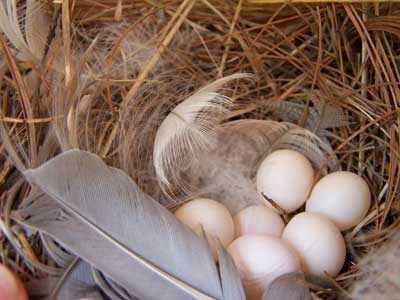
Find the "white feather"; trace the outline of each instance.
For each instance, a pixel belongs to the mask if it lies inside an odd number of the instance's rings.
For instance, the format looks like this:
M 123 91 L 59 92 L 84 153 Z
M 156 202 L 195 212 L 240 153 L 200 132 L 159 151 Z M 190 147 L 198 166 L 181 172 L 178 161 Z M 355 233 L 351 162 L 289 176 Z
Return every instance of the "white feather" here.
M 153 156 L 154 165 L 157 176 L 162 185 L 170 186 L 174 177 L 172 174 L 179 172 L 181 166 L 185 165 L 188 159 L 192 159 L 197 151 L 206 150 L 213 144 L 215 136 L 215 129 L 221 120 L 221 116 L 228 112 L 233 101 L 227 97 L 215 92 L 231 80 L 250 77 L 252 75 L 246 74 L 235 74 L 217 80 L 201 89 L 193 95 L 175 107 L 162 123 L 157 132 L 154 145 Z
M 6 0 L 0 2 L 0 31 L 4 33 L 9 42 L 16 51 L 17 58 L 23 61 L 31 61 L 37 63 L 42 59 L 50 28 L 50 18 L 45 6 L 44 2 L 36 0 L 26 0 L 25 22 L 21 22 L 18 12 L 17 1 L 15 0 Z
M 34 0 L 26 0 L 26 9 L 25 30 L 26 40 L 30 50 L 33 56 L 38 59 L 41 60 L 43 56 L 49 33 L 50 29 L 50 18 L 45 6 L 42 1 Z

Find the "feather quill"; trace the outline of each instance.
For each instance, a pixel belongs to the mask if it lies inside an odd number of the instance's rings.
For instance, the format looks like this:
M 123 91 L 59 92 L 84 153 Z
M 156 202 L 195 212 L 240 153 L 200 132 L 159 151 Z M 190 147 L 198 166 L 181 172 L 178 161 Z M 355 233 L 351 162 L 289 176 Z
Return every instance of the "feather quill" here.
M 28 180 L 36 185 L 57 202 L 59 209 L 50 213 L 46 210 L 36 211 L 35 215 L 25 223 L 50 235 L 76 254 L 98 269 L 139 299 L 209 299 L 225 299 L 219 276 L 238 278 L 237 270 L 230 268 L 230 274 L 218 273 L 206 241 L 198 237 L 158 203 L 140 191 L 133 181 L 120 170 L 107 167 L 100 158 L 90 153 L 77 150 L 70 150 L 49 161 L 37 169 L 28 170 L 25 174 Z M 239 285 L 236 289 L 234 300 L 242 300 L 242 289 Z
M 162 123 L 159 128 L 155 138 L 153 154 L 153 160 L 156 174 L 161 184 L 169 187 L 174 183 L 178 183 L 178 187 L 184 189 L 184 186 L 176 179 L 178 172 L 190 162 L 186 158 L 192 158 L 198 151 L 209 149 L 215 141 L 215 128 L 221 120 L 221 116 L 228 112 L 232 103 L 231 99 L 216 92 L 226 84 L 235 79 L 248 78 L 252 75 L 246 74 L 235 74 L 217 80 L 204 87 L 175 107 Z

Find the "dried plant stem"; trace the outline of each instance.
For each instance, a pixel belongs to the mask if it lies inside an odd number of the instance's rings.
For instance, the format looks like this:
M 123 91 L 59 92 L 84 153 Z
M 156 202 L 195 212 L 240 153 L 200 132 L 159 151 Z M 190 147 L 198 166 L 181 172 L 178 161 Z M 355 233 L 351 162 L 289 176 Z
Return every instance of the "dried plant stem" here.
M 166 49 L 176 33 L 184 21 L 194 5 L 195 1 L 191 0 L 185 0 L 178 9 L 176 13 L 167 26 L 168 29 L 173 24 L 174 24 L 171 29 L 166 35 L 157 51 L 151 57 L 147 62 L 145 67 L 140 73 L 134 84 L 130 89 L 122 101 L 120 105 L 120 111 L 121 113 L 125 110 L 129 103 L 132 98 L 133 98 L 140 88 L 152 69 L 158 61 L 162 54 Z M 119 122 L 115 122 L 109 136 L 100 154 L 101 157 L 106 157 L 116 136 L 119 126 Z M 175 24 L 172 22 L 179 16 Z
M 62 3 L 62 20 L 63 34 L 64 46 L 65 68 L 65 85 L 68 86 L 72 78 L 71 61 L 71 42 L 70 23 L 70 19 L 69 0 L 63 0 Z
M 249 63 L 252 64 L 253 56 L 249 49 L 249 47 L 241 36 L 237 34 L 233 34 L 233 30 L 229 35 L 230 36 L 227 37 L 231 39 L 229 45 L 232 41 L 232 38 L 236 39 L 240 45 L 244 52 L 245 57 L 247 58 Z M 210 9 L 228 26 L 230 26 L 236 22 L 232 23 L 212 4 L 208 1 L 206 0 L 200 0 Z M 257 66 L 252 66 L 253 72 L 257 75 L 259 71 Z M 219 76 L 220 77 L 223 75 Z
M 362 41 L 361 56 L 361 68 L 362 72 L 361 79 L 361 87 L 362 91 L 361 94 L 363 98 L 367 98 L 368 73 L 367 54 L 367 41 L 363 40 L 365 41 Z M 358 162 L 359 174 L 361 174 L 363 169 L 362 166 L 364 159 L 364 152 L 360 150 L 358 157 Z M 364 3 L 363 6 L 364 11 L 362 15 L 362 18 L 365 23 L 367 21 L 366 6 Z M 364 143 L 361 134 L 359 137 L 359 146 L 361 149 L 364 145 Z M 361 118 L 360 120 L 360 124 L 362 127 L 365 123 L 365 118 Z
M 61 115 L 58 115 L 58 116 L 43 118 L 28 119 L 24 119 L 8 117 L 1 117 L 0 115 L 0 120 L 1 122 L 10 123 L 29 124 L 46 123 L 51 122 L 58 119 L 61 119 L 65 116 Z
M 115 11 L 115 15 L 114 17 L 116 21 L 121 21 L 123 10 L 123 2 L 122 0 L 118 0 Z
M 218 77 L 222 77 L 226 61 L 232 40 L 232 34 L 239 17 L 243 1 L 244 0 L 239 0 L 238 4 L 237 4 L 235 12 L 232 23 L 231 23 L 228 37 L 225 43 L 225 49 L 222 57 L 220 66 L 218 72 Z
M 294 3 L 375 3 L 394 2 L 400 2 L 400 0 L 292 0 L 289 2 Z M 246 0 L 249 2 L 247 3 L 258 4 L 266 4 L 281 3 L 285 3 L 289 1 L 283 0 Z
M 62 276 L 69 264 L 55 262 L 40 238 L 26 235 L 18 223 L 23 220 L 12 213 L 29 193 L 20 173 L 55 155 L 59 146 L 51 129 L 65 126 L 65 122 L 51 122 L 60 118 L 67 119 L 67 142 L 74 147 L 100 154 L 109 164 L 126 172 L 145 192 L 168 208 L 174 208 L 177 204 L 165 198 L 154 179 L 152 159 L 155 135 L 166 108 L 178 104 L 180 99 L 192 94 L 199 84 L 209 81 L 219 75 L 250 71 L 256 75 L 256 82 L 244 81 L 222 92 L 237 102 L 233 111 L 224 115 L 222 122 L 241 119 L 269 119 L 294 123 L 310 129 L 330 143 L 333 154 L 325 161 L 332 172 L 336 167 L 358 173 L 369 183 L 373 201 L 367 216 L 345 235 L 348 248 L 347 262 L 341 274 L 333 280 L 340 288 L 313 286 L 313 298 L 336 300 L 348 292 L 353 284 L 369 274 L 359 261 L 373 246 L 384 242 L 387 237 L 399 230 L 400 220 L 400 84 L 398 48 L 400 44 L 400 6 L 383 1 L 349 0 L 236 0 L 228 3 L 224 0 L 136 1 L 110 0 L 50 0 L 42 2 L 55 21 L 48 37 L 44 58 L 40 61 L 27 61 L 5 31 L 4 38 L 11 53 L 9 57 L 0 52 L 3 59 L 0 63 L 0 134 L 0 260 L 19 273 L 24 280 L 41 278 L 50 275 Z M 17 12 L 10 15 L 14 37 L 26 41 L 25 8 L 19 1 L 10 1 L 17 4 Z M 73 96 L 62 101 L 57 117 L 47 112 L 54 110 L 56 91 L 73 91 Z M 74 78 L 87 75 L 89 80 L 81 81 L 77 90 Z M 82 106 L 86 96 L 91 96 L 90 106 Z M 396 295 L 381 295 L 384 300 L 396 299 Z M 313 103 L 314 99 L 329 105 L 320 107 Z M 29 30 L 32 42 L 39 32 Z M 85 68 L 75 68 L 74 61 L 80 61 Z M 240 146 L 240 140 L 232 138 L 233 147 Z M 39 155 L 36 164 L 32 160 L 35 151 Z M 343 125 L 334 124 L 336 116 Z M 198 195 L 190 195 L 185 201 Z M 36 147 L 31 141 L 36 138 Z
M 191 10 L 195 2 L 192 0 L 185 0 L 181 5 L 174 16 L 171 21 L 175 21 L 175 17 L 179 16 L 179 18 L 163 40 L 158 50 L 149 60 L 146 64 L 146 67 L 142 70 L 134 84 L 128 92 L 121 103 L 120 108 L 122 111 L 126 108 L 130 101 L 135 95 L 145 80 L 148 76 L 151 70 L 155 65 L 172 40 L 178 30 Z M 167 27 L 168 29 L 170 26 L 171 22 Z
M 386 120 L 391 117 L 396 116 L 397 116 L 398 112 L 399 111 L 392 111 L 384 115 L 369 122 L 363 126 L 352 134 L 338 146 L 332 154 L 328 157 L 326 161 L 317 173 L 315 177 L 314 181 L 318 180 L 321 177 L 323 169 L 325 169 L 328 165 L 334 156 L 346 145 L 352 140 L 363 132 L 368 128 L 374 126 L 379 126 L 379 122 L 382 121 Z
M 390 152 L 389 173 L 392 176 L 389 176 L 387 200 L 385 202 L 385 206 L 383 214 L 381 219 L 379 223 L 379 229 L 382 229 L 384 224 L 393 204 L 396 197 L 396 193 L 399 189 L 400 181 L 400 167 L 399 163 L 400 131 L 398 127 L 392 126 L 390 133 L 390 138 L 391 147 Z
M 24 80 L 23 80 L 16 62 L 4 38 L 2 33 L 0 33 L 0 45 L 7 63 L 11 72 L 17 88 L 22 108 L 25 118 L 29 119 L 33 119 L 33 111 L 31 106 L 29 94 L 28 94 Z M 31 162 L 34 163 L 36 162 L 36 153 L 37 145 L 35 128 L 33 124 L 28 124 L 27 128 L 29 139 Z

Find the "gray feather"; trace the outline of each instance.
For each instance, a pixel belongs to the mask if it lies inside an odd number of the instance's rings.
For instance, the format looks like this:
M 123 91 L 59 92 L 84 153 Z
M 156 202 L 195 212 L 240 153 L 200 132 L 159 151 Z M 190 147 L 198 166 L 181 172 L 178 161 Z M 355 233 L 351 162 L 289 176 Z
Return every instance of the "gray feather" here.
M 222 287 L 223 291 L 224 299 L 235 300 L 246 300 L 245 294 L 241 284 L 241 280 L 233 261 L 229 254 L 226 251 L 220 242 L 216 238 L 216 242 L 215 244 L 217 248 L 218 258 L 219 263 L 220 267 L 221 279 Z
M 119 170 L 107 167 L 96 155 L 77 150 L 69 150 L 36 169 L 28 170 L 25 174 L 29 181 L 35 184 L 64 207 L 68 214 L 63 213 L 61 208 L 50 215 L 46 211 L 36 212 L 34 222 L 29 220 L 30 225 L 52 236 L 77 255 L 81 257 L 131 293 L 140 299 L 183 299 L 224 299 L 218 272 L 207 244 L 181 223 L 163 207 L 142 192 L 128 176 Z
M 316 169 L 322 168 L 327 158 L 333 151 L 330 145 L 312 132 L 306 129 L 291 123 L 264 120 L 246 119 L 225 123 L 220 133 L 219 151 L 223 157 L 235 164 L 242 166 L 247 161 L 247 172 L 256 171 L 259 164 L 267 155 L 273 151 L 280 149 L 289 149 L 297 151 L 306 156 L 312 163 Z M 328 166 L 333 166 L 338 160 L 334 157 Z M 245 152 L 239 151 L 243 148 Z
M 303 274 L 299 273 L 289 273 L 279 277 L 272 282 L 267 289 L 263 295 L 262 300 L 312 300 L 311 295 Z
M 74 260 L 75 256 L 67 252 L 58 245 L 58 243 L 53 239 L 49 236 L 45 234 L 40 234 L 41 239 L 44 247 L 51 258 L 61 267 L 65 268 L 69 266 L 72 262 Z
M 86 297 L 95 300 L 103 300 L 103 297 L 98 293 L 91 271 L 90 265 L 80 260 L 78 263 L 74 265 L 72 269 L 70 269 L 53 300 L 73 300 Z M 56 287 L 60 282 L 60 277 L 49 277 L 42 279 L 38 279 L 28 282 L 25 284 L 29 294 L 32 299 L 39 299 L 48 300 Z
M 93 268 L 92 267 L 92 272 L 94 279 L 103 292 L 105 294 L 112 300 L 136 300 L 138 299 L 130 295 L 121 287 L 110 279 L 104 276 L 100 271 Z

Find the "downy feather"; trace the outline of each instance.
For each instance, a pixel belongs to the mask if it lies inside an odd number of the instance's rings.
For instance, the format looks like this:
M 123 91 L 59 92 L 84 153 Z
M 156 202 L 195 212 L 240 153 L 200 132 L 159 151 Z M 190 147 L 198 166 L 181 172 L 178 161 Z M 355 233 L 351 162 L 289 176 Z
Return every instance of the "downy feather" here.
M 107 167 L 101 159 L 90 153 L 76 150 L 65 152 L 36 169 L 25 171 L 26 178 L 49 195 L 59 207 L 57 213 L 54 208 L 50 213 L 46 210 L 36 211 L 32 219 L 25 220 L 26 224 L 50 235 L 71 251 L 98 269 L 139 299 L 180 299 L 227 299 L 223 296 L 228 293 L 221 284 L 220 275 L 223 282 L 234 282 L 239 276 L 234 268 L 224 266 L 220 268 L 230 272 L 218 272 L 206 241 L 198 237 L 158 203 L 140 191 L 134 182 L 120 170 Z M 236 285 L 234 295 L 230 300 L 242 300 L 242 287 Z
M 191 157 L 190 153 L 186 154 L 188 160 L 192 161 L 192 167 L 186 170 L 186 176 L 191 179 L 190 186 L 186 183 L 189 188 L 188 198 L 207 197 L 217 200 L 229 209 L 231 213 L 235 214 L 246 207 L 252 205 L 265 205 L 265 200 L 257 190 L 254 181 L 255 176 L 259 165 L 268 154 L 279 149 L 291 149 L 299 152 L 306 156 L 312 163 L 315 169 L 320 169 L 332 151 L 330 145 L 322 140 L 313 132 L 291 123 L 266 120 L 244 119 L 223 124 L 217 130 L 217 139 L 211 150 L 196 154 L 196 158 Z M 336 163 L 335 157 L 329 165 Z M 327 172 L 326 167 L 323 172 Z M 187 198 L 182 198 L 184 202 Z
M 299 152 L 306 156 L 312 163 L 315 169 L 321 168 L 332 151 L 330 145 L 322 140 L 312 132 L 299 126 L 289 123 L 266 120 L 245 119 L 226 123 L 217 129 L 218 138 L 213 148 L 209 151 L 199 154 L 197 158 L 199 163 L 186 172 L 192 183 L 189 198 L 199 197 L 207 197 L 217 200 L 229 209 L 231 213 L 235 214 L 246 207 L 252 205 L 265 205 L 265 200 L 257 190 L 254 181 L 255 176 L 259 165 L 266 156 L 273 151 L 280 149 L 291 149 Z M 326 167 L 323 173 L 327 172 Z M 335 158 L 331 163 L 335 163 Z
M 322 137 L 327 133 L 325 129 L 342 127 L 348 125 L 349 121 L 342 108 L 337 103 L 330 103 L 323 97 L 321 92 L 317 91 L 309 92 L 307 94 L 311 100 L 314 106 L 309 108 L 305 103 L 300 103 L 287 101 L 279 102 L 271 102 L 266 105 L 265 109 L 265 113 L 269 115 L 272 120 L 278 120 L 298 124 L 301 119 L 306 115 L 304 122 L 304 127 Z
M 221 120 L 221 116 L 228 112 L 232 103 L 231 99 L 216 92 L 231 80 L 250 77 L 252 75 L 246 74 L 235 74 L 217 80 L 202 88 L 193 95 L 175 107 L 162 123 L 158 130 L 155 138 L 153 154 L 153 160 L 156 174 L 161 184 L 169 187 L 174 183 L 178 183 L 179 188 L 185 188 L 174 178 L 178 177 L 178 173 L 189 163 L 187 157 L 191 158 L 200 151 L 209 149 L 215 141 L 215 128 Z
M 328 157 L 333 151 L 329 143 L 325 142 L 312 132 L 306 129 L 291 123 L 265 120 L 246 119 L 225 123 L 219 132 L 220 140 L 218 150 L 227 160 L 239 165 L 252 176 L 254 176 L 258 166 L 265 157 L 273 151 L 280 149 L 289 149 L 297 151 L 306 156 L 312 163 L 316 169 L 322 168 Z M 335 164 L 337 158 L 333 158 L 329 165 L 330 166 Z M 245 156 L 243 153 L 243 148 L 245 151 Z
M 253 180 L 243 170 L 240 166 L 236 165 L 229 161 L 222 155 L 218 155 L 214 153 L 207 153 L 200 157 L 202 163 L 194 169 L 190 175 L 191 178 L 196 178 L 197 186 L 192 188 L 193 191 L 197 190 L 198 196 L 192 192 L 191 197 L 205 197 L 214 199 L 221 203 L 234 215 L 248 206 L 253 205 L 264 205 L 264 198 L 258 193 Z

